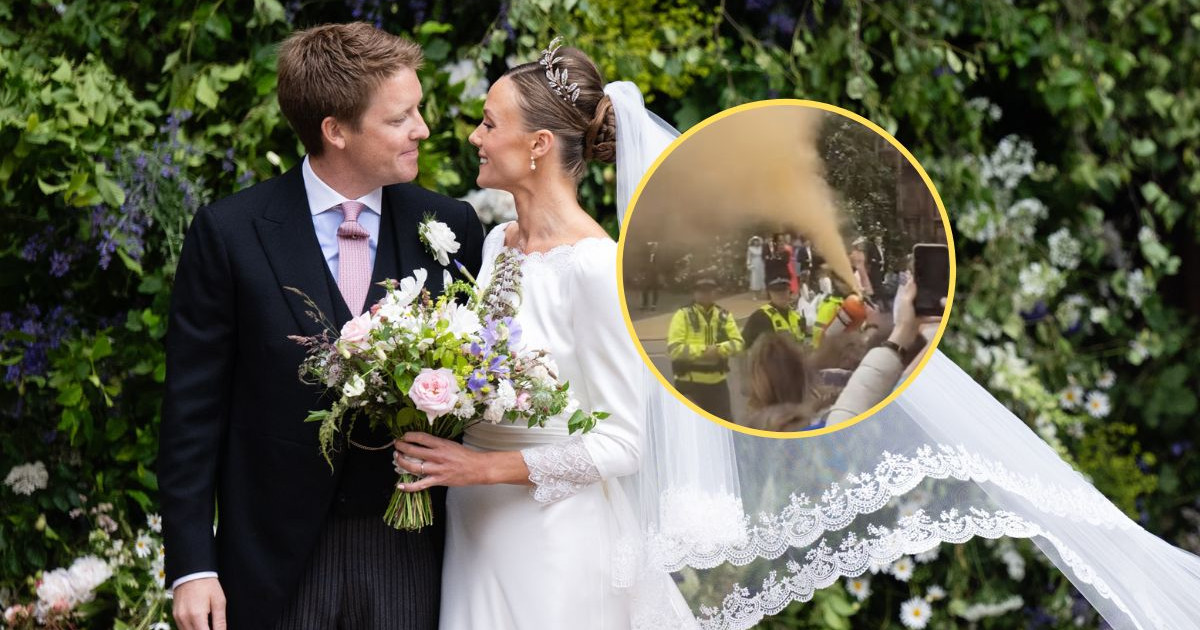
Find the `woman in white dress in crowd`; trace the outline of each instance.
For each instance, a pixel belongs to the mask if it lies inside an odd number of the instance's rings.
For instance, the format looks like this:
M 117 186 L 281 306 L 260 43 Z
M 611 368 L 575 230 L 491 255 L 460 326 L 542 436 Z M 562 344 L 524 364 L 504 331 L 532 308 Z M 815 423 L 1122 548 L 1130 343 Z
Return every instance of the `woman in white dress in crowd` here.
M 762 239 L 757 236 L 752 236 L 749 240 L 746 258 L 746 265 L 748 270 L 749 290 L 753 292 L 756 299 L 763 299 L 765 288 L 765 269 L 764 265 Z
M 633 513 L 617 479 L 639 471 L 645 434 L 642 365 L 622 317 L 616 282 L 616 244 L 578 202 L 577 188 L 588 160 L 615 161 L 615 119 L 598 68 L 581 51 L 565 48 L 553 53 L 553 70 L 566 72 L 560 85 L 550 85 L 545 64 L 530 63 L 511 69 L 489 89 L 482 122 L 469 138 L 480 156 L 479 186 L 510 191 L 515 199 L 518 220 L 496 226 L 485 239 L 479 285 L 486 286 L 504 259 L 520 266 L 520 299 L 516 317 L 525 346 L 548 350 L 582 409 L 611 413 L 587 434 L 568 435 L 565 418 L 554 419 L 544 428 L 482 423 L 469 427 L 461 444 L 411 432 L 397 446 L 397 465 L 426 476 L 409 489 L 450 485 L 440 625 L 441 629 L 522 628 L 622 629 L 631 627 L 630 589 L 614 587 L 614 550 Z

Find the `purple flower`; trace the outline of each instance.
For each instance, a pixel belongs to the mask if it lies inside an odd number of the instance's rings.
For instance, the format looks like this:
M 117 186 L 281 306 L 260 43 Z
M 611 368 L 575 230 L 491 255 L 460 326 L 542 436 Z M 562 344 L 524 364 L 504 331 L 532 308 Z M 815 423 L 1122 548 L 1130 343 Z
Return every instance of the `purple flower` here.
M 1045 301 L 1039 300 L 1031 309 L 1020 311 L 1020 315 L 1026 322 L 1031 323 L 1039 321 L 1045 318 L 1049 313 L 1049 309 Z
M 486 325 L 480 333 L 480 336 L 484 343 L 483 347 L 485 352 L 490 352 L 495 345 L 499 337 L 497 327 L 499 322 L 496 320 L 489 320 Z
M 505 375 L 509 373 L 509 367 L 505 364 L 508 358 L 507 355 L 497 355 L 490 360 L 488 367 L 488 372 L 494 374 L 501 375 Z
M 1024 611 L 1028 619 L 1028 627 L 1032 628 L 1055 627 L 1057 619 L 1040 607 L 1026 607 Z
M 50 274 L 55 277 L 62 277 L 69 271 L 70 265 L 70 258 L 65 254 L 55 249 L 50 258 Z
M 467 382 L 468 389 L 473 392 L 477 392 L 482 388 L 488 384 L 487 374 L 477 370 L 472 373 Z
M 285 19 L 289 24 L 293 24 L 296 17 L 302 8 L 302 4 L 300 0 L 290 0 L 285 6 Z
M 410 0 L 408 4 L 410 10 L 414 17 L 414 23 L 419 24 L 425 20 L 425 14 L 429 4 L 424 0 Z
M 507 40 L 511 40 L 516 37 L 515 29 L 513 27 L 508 17 L 509 9 L 509 3 L 506 1 L 501 3 L 498 15 L 498 20 L 502 27 L 505 31 L 507 36 Z
M 33 234 L 28 238 L 24 247 L 21 253 L 21 258 L 29 262 L 37 260 L 47 247 L 45 240 L 39 234 Z
M 790 35 L 794 30 L 796 26 L 796 19 L 790 15 L 780 11 L 776 11 L 771 13 L 768 18 L 768 22 L 770 26 L 776 29 L 779 34 L 784 35 Z
M 1191 441 L 1184 441 L 1171 443 L 1170 450 L 1173 456 L 1177 457 L 1181 457 L 1186 451 L 1191 449 L 1192 445 Z
M 511 317 L 506 317 L 504 322 L 509 332 L 508 344 L 511 349 L 519 346 L 522 335 L 522 330 L 519 324 Z
M 102 270 L 107 270 L 111 262 L 113 254 L 116 252 L 117 246 L 116 242 L 112 240 L 111 235 L 106 232 L 105 237 L 97 247 L 99 254 L 99 265 Z

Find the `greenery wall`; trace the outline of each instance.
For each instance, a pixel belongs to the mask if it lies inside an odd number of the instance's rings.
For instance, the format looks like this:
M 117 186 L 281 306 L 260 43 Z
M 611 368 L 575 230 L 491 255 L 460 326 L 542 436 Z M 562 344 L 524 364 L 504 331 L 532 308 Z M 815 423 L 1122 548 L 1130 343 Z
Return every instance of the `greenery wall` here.
M 162 338 L 175 257 L 190 217 L 201 204 L 277 174 L 302 156 L 274 101 L 273 46 L 295 27 L 362 18 L 419 40 L 427 52 L 425 113 L 433 134 L 422 150 L 420 184 L 458 197 L 472 191 L 477 158 L 464 139 L 478 121 L 485 86 L 512 60 L 528 61 L 556 33 L 594 56 L 610 79 L 636 80 L 652 108 L 683 129 L 726 107 L 764 98 L 795 97 L 830 102 L 869 117 L 896 135 L 930 171 L 957 228 L 958 290 L 951 329 L 942 346 L 1138 521 L 1173 542 L 1200 549 L 1200 467 L 1194 441 L 1200 356 L 1190 347 L 1200 309 L 1200 122 L 1196 72 L 1200 33 L 1200 4 L 1194 0 L 868 3 L 864 2 L 543 0 L 506 2 L 204 0 L 116 1 L 0 0 L 0 432 L 0 604 L 31 603 L 39 577 L 46 595 L 80 556 L 110 557 L 117 577 L 103 581 L 92 601 L 74 601 L 80 628 L 165 622 L 153 475 L 163 370 Z M 876 575 L 863 602 L 848 588 L 830 588 L 771 622 L 776 627 L 899 627 L 899 602 L 917 595 L 932 600 L 932 627 L 960 627 L 970 605 L 1007 603 L 1010 613 L 980 623 L 996 628 L 1055 627 L 1074 619 L 1098 623 L 1067 585 L 1026 543 L 980 543 L 948 549 L 903 581 L 903 570 Z M 595 167 L 584 186 L 582 202 L 613 228 L 612 170 Z M 66 612 L 50 614 L 49 623 L 65 623 Z

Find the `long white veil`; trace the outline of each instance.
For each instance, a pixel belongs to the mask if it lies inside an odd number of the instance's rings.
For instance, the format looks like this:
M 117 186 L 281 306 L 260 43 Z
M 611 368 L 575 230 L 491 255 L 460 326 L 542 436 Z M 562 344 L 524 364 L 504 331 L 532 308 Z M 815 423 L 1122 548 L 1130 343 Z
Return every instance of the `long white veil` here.
M 1030 538 L 1114 628 L 1200 628 L 1200 557 L 1172 546 L 1138 526 L 1061 459 L 1043 440 L 945 356 L 936 351 L 922 372 L 894 402 L 869 419 L 828 435 L 799 439 L 760 438 L 727 430 L 701 417 L 664 390 L 646 367 L 648 436 L 643 470 L 626 484 L 639 512 L 640 533 L 626 547 L 629 583 L 636 587 L 634 628 L 698 627 L 731 630 L 751 627 L 795 601 L 809 601 L 816 590 L 895 562 L 905 555 L 928 553 L 944 543 L 961 543 L 974 538 Z M 646 109 L 635 85 L 623 81 L 606 87 L 617 117 L 617 197 L 620 216 L 644 174 L 679 133 Z M 689 609 L 679 606 L 680 591 Z

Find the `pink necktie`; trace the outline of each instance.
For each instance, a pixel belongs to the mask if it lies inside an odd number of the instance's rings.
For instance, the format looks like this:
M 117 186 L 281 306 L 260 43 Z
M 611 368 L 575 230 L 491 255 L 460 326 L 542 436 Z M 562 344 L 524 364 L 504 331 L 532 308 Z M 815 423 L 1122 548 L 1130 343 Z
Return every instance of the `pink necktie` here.
M 368 231 L 360 225 L 356 218 L 367 206 L 355 201 L 346 201 L 340 204 L 345 219 L 337 230 L 339 259 L 338 266 L 338 286 L 353 317 L 359 315 L 363 309 L 370 282 L 371 271 Z

